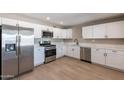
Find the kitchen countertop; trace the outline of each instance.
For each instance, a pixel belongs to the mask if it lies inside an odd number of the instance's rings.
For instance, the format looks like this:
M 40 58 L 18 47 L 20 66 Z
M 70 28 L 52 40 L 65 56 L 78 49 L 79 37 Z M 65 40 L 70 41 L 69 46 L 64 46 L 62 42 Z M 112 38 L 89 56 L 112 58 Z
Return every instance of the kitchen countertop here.
M 79 43 L 79 45 L 75 45 L 75 43 L 67 43 L 64 45 L 75 46 L 84 47 L 97 48 L 108 49 L 112 49 L 117 50 L 124 51 L 124 45 L 120 45 L 108 44 L 100 44 L 86 43 Z

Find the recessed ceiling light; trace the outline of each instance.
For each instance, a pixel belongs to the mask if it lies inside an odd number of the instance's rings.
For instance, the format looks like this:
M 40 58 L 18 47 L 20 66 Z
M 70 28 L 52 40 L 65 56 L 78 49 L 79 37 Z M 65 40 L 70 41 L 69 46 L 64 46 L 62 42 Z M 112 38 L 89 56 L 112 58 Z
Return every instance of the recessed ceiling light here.
M 50 17 L 46 17 L 46 20 L 50 20 Z
M 61 21 L 60 24 L 63 24 L 63 21 Z

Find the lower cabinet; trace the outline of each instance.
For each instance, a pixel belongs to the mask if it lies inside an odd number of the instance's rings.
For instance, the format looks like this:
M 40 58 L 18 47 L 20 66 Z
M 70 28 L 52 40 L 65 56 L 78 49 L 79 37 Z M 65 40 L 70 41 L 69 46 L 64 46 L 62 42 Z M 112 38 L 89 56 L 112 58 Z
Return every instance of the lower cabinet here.
M 69 46 L 63 45 L 59 44 L 61 45 L 56 45 L 56 58 L 59 58 L 64 56 L 64 55 L 75 58 L 80 59 L 80 47 L 78 46 Z
M 106 63 L 107 66 L 109 66 L 123 70 L 124 70 L 124 52 L 120 51 L 112 50 L 107 50 Z
M 66 49 L 66 54 L 65 55 L 75 58 L 80 59 L 80 47 L 78 46 L 67 46 Z
M 45 58 L 45 51 L 44 47 L 36 46 L 34 46 L 34 66 L 37 66 L 41 64 L 44 64 Z
M 124 51 L 113 50 L 107 49 L 92 48 L 91 57 L 93 59 L 91 59 L 93 63 L 95 63 L 99 64 L 104 65 L 115 68 L 122 70 L 124 70 Z
M 92 62 L 99 64 L 105 65 L 105 60 L 106 62 L 105 58 L 105 54 L 106 50 L 104 49 L 96 48 L 92 48 L 91 51 L 91 58 Z
M 65 49 L 64 45 L 56 45 L 56 58 L 58 58 L 63 57 L 65 53 L 64 54 Z

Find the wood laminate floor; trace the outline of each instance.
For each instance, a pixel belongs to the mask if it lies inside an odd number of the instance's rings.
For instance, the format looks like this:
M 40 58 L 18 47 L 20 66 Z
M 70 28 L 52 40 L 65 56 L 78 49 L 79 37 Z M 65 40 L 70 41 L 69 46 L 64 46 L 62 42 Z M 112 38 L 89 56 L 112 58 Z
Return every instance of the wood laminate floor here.
M 114 80 L 112 79 L 117 80 L 115 79 L 119 80 L 124 79 L 124 73 L 122 72 L 121 72 L 114 70 L 109 69 L 98 65 L 92 64 L 87 63 L 79 60 L 67 57 L 63 57 L 63 58 L 58 59 L 52 62 L 47 64 L 41 65 L 37 67 L 31 72 L 27 73 L 16 78 L 16 79 L 25 80 Z

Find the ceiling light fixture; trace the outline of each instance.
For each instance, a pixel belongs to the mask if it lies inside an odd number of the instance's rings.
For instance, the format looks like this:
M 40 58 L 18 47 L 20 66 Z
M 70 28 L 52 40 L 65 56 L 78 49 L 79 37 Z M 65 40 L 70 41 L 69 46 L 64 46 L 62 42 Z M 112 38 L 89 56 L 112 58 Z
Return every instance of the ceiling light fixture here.
M 62 26 L 63 22 L 63 21 L 61 21 L 60 23 Z
M 50 20 L 50 17 L 46 17 L 46 20 Z

